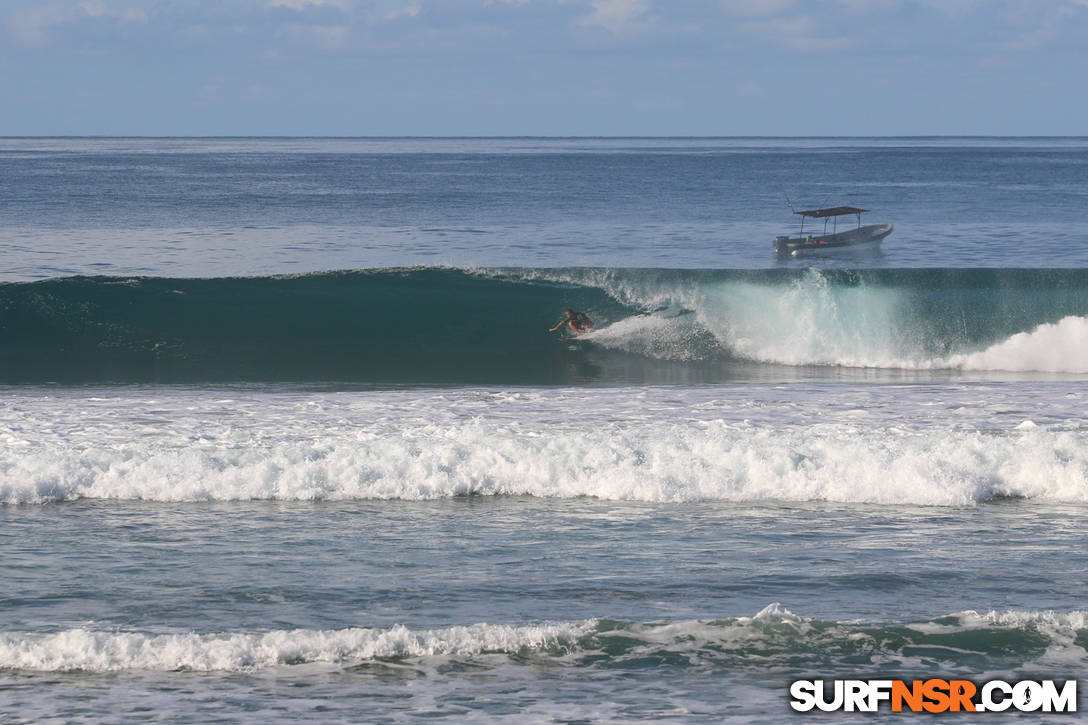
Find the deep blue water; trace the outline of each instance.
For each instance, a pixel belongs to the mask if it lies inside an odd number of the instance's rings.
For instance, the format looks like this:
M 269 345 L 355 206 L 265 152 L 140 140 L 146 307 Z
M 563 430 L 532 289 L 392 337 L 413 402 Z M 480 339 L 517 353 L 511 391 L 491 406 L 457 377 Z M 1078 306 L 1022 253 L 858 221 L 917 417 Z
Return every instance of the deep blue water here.
M 227 139 L 0 139 L 0 206 L 10 258 L 6 279 L 32 279 L 66 274 L 245 275 L 415 265 L 570 267 L 764 268 L 775 264 L 770 242 L 776 234 L 795 232 L 798 225 L 784 201 L 787 193 L 797 209 L 849 204 L 871 210 L 867 222 L 893 222 L 897 228 L 878 251 L 834 263 L 845 267 L 1084 267 L 1086 263 L 1084 206 L 1088 199 L 1088 138 L 1071 139 L 519 139 L 281 140 Z
M 0 722 L 223 721 L 793 722 L 787 683 L 801 677 L 1081 678 L 1088 678 L 1088 390 L 1088 139 L 0 139 Z M 799 208 L 852 204 L 896 228 L 879 249 L 830 259 L 776 260 L 772 238 L 796 230 L 784 194 Z M 579 341 L 546 332 L 569 306 L 588 312 L 596 327 Z

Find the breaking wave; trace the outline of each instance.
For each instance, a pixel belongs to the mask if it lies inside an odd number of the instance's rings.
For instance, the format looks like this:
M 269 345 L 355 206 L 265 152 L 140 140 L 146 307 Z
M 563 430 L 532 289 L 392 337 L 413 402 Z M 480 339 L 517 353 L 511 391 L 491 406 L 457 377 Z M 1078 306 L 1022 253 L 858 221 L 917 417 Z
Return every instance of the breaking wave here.
M 310 664 L 350 667 L 377 661 L 452 659 L 507 664 L 577 663 L 593 668 L 641 667 L 650 661 L 659 667 L 726 668 L 730 671 L 761 671 L 784 674 L 817 667 L 832 673 L 864 667 L 866 672 L 977 672 L 978 661 L 985 659 L 991 671 L 1050 670 L 1071 677 L 1088 669 L 1088 613 L 1043 611 L 959 612 L 932 620 L 916 622 L 837 622 L 801 617 L 774 603 L 753 616 L 714 620 L 642 623 L 600 619 L 517 626 L 484 623 L 431 630 L 413 630 L 399 625 L 387 629 L 287 630 L 252 632 L 154 634 L 79 628 L 47 633 L 0 632 L 0 670 L 47 672 L 182 671 L 209 672 L 242 672 Z
M 1008 496 L 1059 502 L 1088 502 L 1088 441 L 1081 431 L 1024 423 L 1011 430 L 929 428 L 917 430 L 849 423 L 783 426 L 712 420 L 596 423 L 555 425 L 487 416 L 463 421 L 369 425 L 338 422 L 341 429 L 306 438 L 263 432 L 256 439 L 216 440 L 208 427 L 199 438 L 170 434 L 152 440 L 128 432 L 124 438 L 95 440 L 81 433 L 70 441 L 42 443 L 11 438 L 0 449 L 0 503 L 33 504 L 82 499 L 180 501 L 438 499 L 461 496 L 597 497 L 601 499 L 658 502 L 729 501 L 820 501 L 961 507 Z
M 345 381 L 399 384 L 563 384 L 589 382 L 710 382 L 766 375 L 770 363 L 780 378 L 797 368 L 1040 372 L 1083 375 L 1088 369 L 1088 270 L 723 270 L 537 269 L 473 270 L 420 268 L 326 273 L 279 277 L 199 279 L 77 277 L 0 285 L 0 383 L 89 382 Z M 596 330 L 574 345 L 547 331 L 568 306 L 585 311 L 596 321 Z

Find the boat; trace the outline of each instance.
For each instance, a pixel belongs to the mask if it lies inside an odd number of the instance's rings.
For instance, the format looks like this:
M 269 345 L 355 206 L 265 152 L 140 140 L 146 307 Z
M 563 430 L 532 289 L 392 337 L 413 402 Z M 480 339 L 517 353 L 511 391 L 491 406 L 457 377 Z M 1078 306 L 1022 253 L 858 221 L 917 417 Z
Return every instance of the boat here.
M 839 251 L 850 248 L 877 248 L 882 240 L 892 232 L 893 224 L 889 223 L 861 226 L 861 215 L 870 210 L 846 206 L 792 212 L 802 217 L 799 237 L 777 236 L 775 240 L 775 252 L 781 256 L 798 256 L 811 253 L 823 253 Z M 839 216 L 857 215 L 857 227 L 840 232 L 837 231 L 837 220 Z M 824 219 L 823 232 L 805 234 L 804 224 L 805 218 Z M 829 233 L 828 223 L 832 221 L 832 227 Z

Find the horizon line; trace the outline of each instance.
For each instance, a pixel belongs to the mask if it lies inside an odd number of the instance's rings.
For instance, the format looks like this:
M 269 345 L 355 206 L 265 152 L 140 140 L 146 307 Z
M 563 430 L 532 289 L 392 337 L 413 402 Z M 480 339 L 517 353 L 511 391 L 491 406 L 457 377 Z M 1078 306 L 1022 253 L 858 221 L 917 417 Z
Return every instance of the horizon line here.
M 802 140 L 807 139 L 1088 139 L 1088 135 L 970 134 L 908 134 L 886 135 L 614 135 L 386 135 L 303 135 L 257 134 L 253 135 L 223 134 L 206 135 L 108 134 L 36 135 L 19 134 L 0 135 L 0 139 L 233 139 L 316 139 L 339 140 L 488 140 L 533 139 L 564 140 L 597 139 L 629 140 L 634 139 L 658 139 L 662 140 L 695 139 L 731 140 L 736 139 Z

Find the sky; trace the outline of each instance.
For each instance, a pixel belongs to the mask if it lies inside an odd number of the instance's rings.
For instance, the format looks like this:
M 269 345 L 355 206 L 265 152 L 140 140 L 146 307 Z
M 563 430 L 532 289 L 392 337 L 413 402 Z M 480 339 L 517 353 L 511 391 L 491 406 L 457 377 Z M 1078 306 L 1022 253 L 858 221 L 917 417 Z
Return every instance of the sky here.
M 223 136 L 746 136 L 1081 135 L 1088 133 L 1088 0 L 0 0 L 0 135 Z

